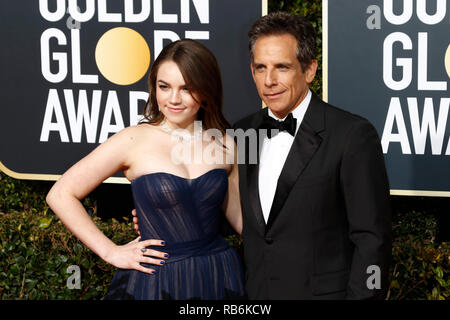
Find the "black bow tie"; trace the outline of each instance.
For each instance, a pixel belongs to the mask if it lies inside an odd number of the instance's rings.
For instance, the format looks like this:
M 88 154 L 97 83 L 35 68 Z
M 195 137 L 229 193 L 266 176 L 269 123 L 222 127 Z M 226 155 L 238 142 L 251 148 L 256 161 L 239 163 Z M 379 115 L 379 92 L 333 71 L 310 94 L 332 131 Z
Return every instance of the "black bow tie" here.
M 297 118 L 296 120 L 293 116 L 291 112 L 284 121 L 279 121 L 271 117 L 266 113 L 265 115 L 264 113 L 264 118 L 262 123 L 259 128 L 262 129 L 267 129 L 267 136 L 269 139 L 273 136 L 272 135 L 271 129 L 276 129 L 280 131 L 286 131 L 293 136 L 295 136 Z M 274 132 L 274 136 L 279 132 Z

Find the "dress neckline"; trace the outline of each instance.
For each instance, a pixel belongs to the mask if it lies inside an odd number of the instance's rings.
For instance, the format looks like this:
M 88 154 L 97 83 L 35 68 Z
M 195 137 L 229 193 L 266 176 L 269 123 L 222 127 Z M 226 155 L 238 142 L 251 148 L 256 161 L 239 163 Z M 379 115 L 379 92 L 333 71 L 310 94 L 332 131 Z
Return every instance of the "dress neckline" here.
M 223 168 L 216 168 L 209 170 L 202 174 L 194 178 L 188 178 L 182 177 L 172 173 L 164 172 L 156 172 L 144 174 L 130 181 L 132 183 L 144 177 L 154 175 L 169 175 L 180 179 L 194 181 L 192 180 L 196 180 L 212 172 L 218 170 L 222 170 L 226 172 L 227 172 L 227 170 Z

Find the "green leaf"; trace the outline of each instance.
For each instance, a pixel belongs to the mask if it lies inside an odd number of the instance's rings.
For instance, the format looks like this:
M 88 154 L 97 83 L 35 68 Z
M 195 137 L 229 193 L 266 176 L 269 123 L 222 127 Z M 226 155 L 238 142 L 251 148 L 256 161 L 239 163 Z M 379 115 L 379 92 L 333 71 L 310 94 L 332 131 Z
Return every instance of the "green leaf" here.
M 439 295 L 439 291 L 435 286 L 432 291 L 432 295 L 433 299 L 437 299 Z
M 26 261 L 24 258 L 25 257 L 20 256 L 16 258 L 16 261 L 19 266 L 21 266 L 25 265 Z
M 37 284 L 38 280 L 27 279 L 25 280 L 25 284 L 27 288 L 28 289 L 30 289 L 35 288 L 33 287 Z
M 443 273 L 442 269 L 438 266 L 439 267 L 436 267 L 434 271 L 435 271 L 435 272 L 438 277 L 438 278 L 442 279 L 443 277 Z
M 17 264 L 15 264 L 11 266 L 9 270 L 9 271 L 12 275 L 16 275 L 20 273 L 20 270 Z
M 53 277 L 58 276 L 56 272 L 55 274 L 55 272 L 46 270 L 44 273 L 47 277 Z
M 48 228 L 50 225 L 52 221 L 52 218 L 50 218 L 44 217 L 40 219 L 40 221 L 39 228 L 44 229 Z
M 89 262 L 87 258 L 86 258 L 82 259 L 82 260 L 81 264 L 84 268 L 89 269 Z
M 74 248 L 75 254 L 80 255 L 82 253 L 83 249 L 83 247 L 78 243 L 77 242 L 74 246 Z
M 440 278 L 437 279 L 437 280 L 440 285 L 445 288 L 447 284 L 446 281 Z

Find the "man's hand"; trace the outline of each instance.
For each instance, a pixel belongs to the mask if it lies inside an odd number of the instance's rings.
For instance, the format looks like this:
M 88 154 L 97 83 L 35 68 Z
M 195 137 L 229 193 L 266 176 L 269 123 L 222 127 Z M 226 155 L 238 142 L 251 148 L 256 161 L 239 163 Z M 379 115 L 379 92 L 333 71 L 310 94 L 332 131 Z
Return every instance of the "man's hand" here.
M 134 229 L 136 230 L 140 237 L 140 235 L 141 235 L 138 224 L 138 220 L 137 216 L 136 209 L 133 209 L 132 212 L 134 225 Z

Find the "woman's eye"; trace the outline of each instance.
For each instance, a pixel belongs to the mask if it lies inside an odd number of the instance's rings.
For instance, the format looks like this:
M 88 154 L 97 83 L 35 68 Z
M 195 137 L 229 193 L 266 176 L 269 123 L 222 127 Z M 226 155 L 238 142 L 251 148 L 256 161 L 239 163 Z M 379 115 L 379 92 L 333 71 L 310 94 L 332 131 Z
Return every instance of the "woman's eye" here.
M 168 88 L 168 87 L 169 86 L 160 84 L 159 87 L 160 89 L 164 90 Z

